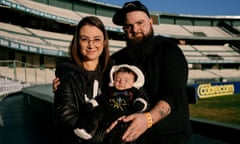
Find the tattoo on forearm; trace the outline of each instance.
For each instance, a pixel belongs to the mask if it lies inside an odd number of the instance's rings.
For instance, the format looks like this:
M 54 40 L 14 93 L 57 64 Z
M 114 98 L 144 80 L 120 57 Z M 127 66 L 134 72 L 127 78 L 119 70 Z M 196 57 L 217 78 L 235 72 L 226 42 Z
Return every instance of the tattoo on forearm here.
M 158 111 L 160 112 L 159 113 L 162 118 L 164 115 L 164 111 L 162 109 Z
M 161 117 L 164 117 L 170 113 L 170 108 L 167 108 L 163 107 L 165 108 L 161 107 L 159 110 L 159 113 Z

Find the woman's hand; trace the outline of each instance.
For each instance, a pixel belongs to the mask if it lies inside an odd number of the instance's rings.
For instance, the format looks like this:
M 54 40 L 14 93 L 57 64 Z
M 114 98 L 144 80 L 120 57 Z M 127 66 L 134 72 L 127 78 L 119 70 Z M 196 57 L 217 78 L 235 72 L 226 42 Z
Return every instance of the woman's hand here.
M 60 79 L 57 77 L 53 80 L 52 85 L 53 92 L 55 92 L 60 84 Z
M 128 128 L 124 134 L 122 138 L 124 140 L 122 141 L 129 142 L 134 141 L 148 129 L 148 123 L 146 117 L 144 113 L 136 113 L 132 114 L 126 117 L 122 118 L 123 122 L 131 122 L 130 126 Z

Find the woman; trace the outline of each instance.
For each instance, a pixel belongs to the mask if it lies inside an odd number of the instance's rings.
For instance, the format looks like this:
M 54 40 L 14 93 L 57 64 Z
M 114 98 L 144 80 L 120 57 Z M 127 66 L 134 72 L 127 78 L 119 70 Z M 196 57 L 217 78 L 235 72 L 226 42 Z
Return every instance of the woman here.
M 103 86 L 103 81 L 102 76 L 104 72 L 108 66 L 109 52 L 108 43 L 108 37 L 104 25 L 100 19 L 96 17 L 90 16 L 82 19 L 79 23 L 76 30 L 69 48 L 69 52 L 71 60 L 67 62 L 57 65 L 56 70 L 56 76 L 62 81 L 55 92 L 54 101 L 54 112 L 55 120 L 58 130 L 62 137 L 61 142 L 65 144 L 80 144 L 87 143 L 82 139 L 78 138 L 74 133 L 74 129 L 82 125 L 86 122 L 89 112 L 86 107 L 86 99 L 92 99 L 99 95 Z

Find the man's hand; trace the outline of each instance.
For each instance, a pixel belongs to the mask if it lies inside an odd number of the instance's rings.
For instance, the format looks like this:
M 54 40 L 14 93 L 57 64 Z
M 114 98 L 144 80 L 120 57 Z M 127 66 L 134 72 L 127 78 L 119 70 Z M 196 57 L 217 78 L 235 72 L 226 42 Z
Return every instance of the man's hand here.
M 118 123 L 120 121 L 127 122 L 125 123 L 129 122 L 131 123 L 128 128 L 124 134 L 122 138 L 122 140 L 126 142 L 130 142 L 134 141 L 148 129 L 148 125 L 146 117 L 144 113 L 137 113 L 127 116 L 123 116 L 119 118 L 111 124 L 111 125 L 106 131 L 107 133 L 111 132 L 111 131 Z
M 123 119 L 124 122 L 131 122 L 130 126 L 128 128 L 124 134 L 122 138 L 124 142 L 130 142 L 134 141 L 148 129 L 148 123 L 146 117 L 144 113 L 134 113 L 136 114 L 132 114 L 128 116 Z

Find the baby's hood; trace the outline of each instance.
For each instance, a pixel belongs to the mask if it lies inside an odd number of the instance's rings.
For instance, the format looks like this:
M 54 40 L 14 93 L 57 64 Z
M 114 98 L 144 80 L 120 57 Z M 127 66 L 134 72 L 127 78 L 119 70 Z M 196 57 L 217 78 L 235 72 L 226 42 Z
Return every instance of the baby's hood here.
M 143 74 L 141 70 L 137 67 L 133 65 L 123 64 L 119 65 L 116 65 L 112 66 L 111 70 L 110 71 L 110 81 L 109 86 L 112 87 L 113 85 L 113 76 L 114 72 L 116 72 L 119 68 L 123 67 L 127 67 L 133 71 L 137 76 L 137 80 L 135 82 L 133 86 L 138 89 L 142 87 L 144 85 L 145 79 Z

